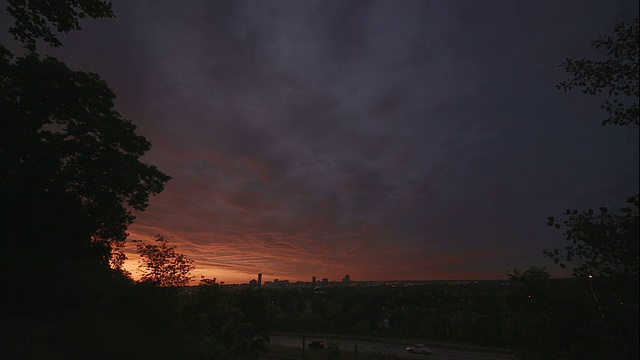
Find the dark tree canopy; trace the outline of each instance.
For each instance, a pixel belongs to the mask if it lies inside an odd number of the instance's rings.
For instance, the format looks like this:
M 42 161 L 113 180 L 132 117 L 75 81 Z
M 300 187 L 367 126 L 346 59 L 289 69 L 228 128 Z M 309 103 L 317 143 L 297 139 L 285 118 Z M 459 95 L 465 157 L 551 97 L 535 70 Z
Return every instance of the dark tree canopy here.
M 0 59 L 0 108 L 4 129 L 0 137 L 0 172 L 3 187 L 20 192 L 50 192 L 60 190 L 73 195 L 81 206 L 91 229 L 91 236 L 100 241 L 112 240 L 121 241 L 125 239 L 127 226 L 135 219 L 131 212 L 145 210 L 150 196 L 161 192 L 169 177 L 153 166 L 142 163 L 138 159 L 149 150 L 150 144 L 144 137 L 135 133 L 136 126 L 113 109 L 115 96 L 109 87 L 97 74 L 73 71 L 54 58 L 30 54 L 13 61 L 5 50 Z
M 108 1 L 98 0 L 67 0 L 61 1 L 39 0 L 9 0 L 7 10 L 15 20 L 14 26 L 9 29 L 10 33 L 25 46 L 28 51 L 36 51 L 36 42 L 40 39 L 51 46 L 58 47 L 63 45 L 52 29 L 59 33 L 67 33 L 73 30 L 82 30 L 79 21 L 85 17 L 100 18 L 104 17 L 113 18 L 112 4 Z
M 36 44 L 41 40 L 51 46 L 62 46 L 57 34 L 81 29 L 80 20 L 87 17 L 97 18 L 114 16 L 111 3 L 103 0 L 50 1 L 46 0 L 8 0 L 7 12 L 16 20 L 9 31 L 28 51 L 27 55 L 16 58 L 0 44 L 0 111 L 3 130 L 0 135 L 0 209 L 5 216 L 1 222 L 8 230 L 7 260 L 2 263 L 10 268 L 22 266 L 37 272 L 29 263 L 47 264 L 64 263 L 64 259 L 99 261 L 103 264 L 122 265 L 124 254 L 112 253 L 125 241 L 127 228 L 134 219 L 133 212 L 145 210 L 150 196 L 160 193 L 170 177 L 139 159 L 150 149 L 150 143 L 136 132 L 136 126 L 114 110 L 115 95 L 104 80 L 94 73 L 71 70 L 63 63 L 51 57 L 40 57 L 36 52 Z
M 589 289 L 593 301 L 585 304 L 584 310 L 592 309 L 589 315 L 587 311 L 571 321 L 575 323 L 584 318 L 601 329 L 601 334 L 594 337 L 592 331 L 580 336 L 583 345 L 602 343 L 595 349 L 606 349 L 610 358 L 638 359 L 638 286 L 640 221 L 639 198 L 638 193 L 628 198 L 626 207 L 620 209 L 601 207 L 596 211 L 571 209 L 565 211 L 563 221 L 549 216 L 547 225 L 563 230 L 567 245 L 560 249 L 544 250 L 544 254 L 562 267 L 569 263 L 573 264 L 573 273 L 577 278 L 588 279 Z M 616 24 L 613 36 L 603 36 L 593 42 L 594 47 L 608 51 L 605 60 L 576 60 L 566 59 L 562 66 L 573 78 L 558 84 L 557 88 L 567 91 L 577 88 L 590 95 L 602 94 L 607 97 L 601 107 L 610 115 L 603 121 L 603 125 L 630 125 L 634 127 L 640 125 L 638 107 L 639 87 L 639 23 L 637 18 L 629 23 Z M 590 352 L 577 353 L 577 358 L 586 358 Z M 586 323 L 582 328 L 587 328 L 590 323 Z
M 629 23 L 619 23 L 615 28 L 613 36 L 609 35 L 601 37 L 591 43 L 595 48 L 607 51 L 607 59 L 598 61 L 587 59 L 566 59 L 561 66 L 574 77 L 558 84 L 557 88 L 567 91 L 580 87 L 584 93 L 592 95 L 603 93 L 608 97 L 602 107 L 610 116 L 603 121 L 603 125 L 611 124 L 618 125 L 627 125 L 631 124 L 640 125 L 638 99 L 640 95 L 639 84 L 639 21 L 637 17 L 635 20 Z
M 601 206 L 598 214 L 591 209 L 583 211 L 569 209 L 563 214 L 569 217 L 565 220 L 559 221 L 553 217 L 549 217 L 548 225 L 558 228 L 565 227 L 565 238 L 572 243 L 562 249 L 544 250 L 545 255 L 564 268 L 566 262 L 578 263 L 574 270 L 575 276 L 600 275 L 631 276 L 637 278 L 639 265 L 638 246 L 639 227 L 638 194 L 627 199 L 630 206 L 617 211 Z M 639 125 L 638 101 L 639 91 L 638 85 L 639 73 L 639 23 L 637 18 L 629 23 L 619 23 L 615 28 L 613 36 L 603 36 L 593 42 L 595 47 L 606 49 L 608 57 L 604 61 L 566 59 L 563 66 L 567 72 L 573 75 L 572 79 L 560 83 L 557 87 L 566 91 L 579 87 L 587 94 L 606 93 L 608 98 L 602 106 L 610 116 L 602 124 L 631 125 Z
M 575 262 L 579 263 L 573 270 L 576 276 L 600 275 L 605 276 L 638 276 L 639 264 L 639 199 L 637 195 L 628 199 L 629 207 L 622 208 L 618 214 L 610 212 L 606 207 L 601 207 L 598 212 L 591 209 L 584 211 L 572 210 L 568 209 L 564 214 L 569 217 L 560 223 L 553 217 L 549 217 L 548 225 L 559 228 L 563 225 L 567 229 L 564 234 L 566 238 L 571 244 L 565 247 L 563 252 L 557 249 L 544 251 L 545 255 L 553 259 L 556 264 L 565 267 L 565 262 Z

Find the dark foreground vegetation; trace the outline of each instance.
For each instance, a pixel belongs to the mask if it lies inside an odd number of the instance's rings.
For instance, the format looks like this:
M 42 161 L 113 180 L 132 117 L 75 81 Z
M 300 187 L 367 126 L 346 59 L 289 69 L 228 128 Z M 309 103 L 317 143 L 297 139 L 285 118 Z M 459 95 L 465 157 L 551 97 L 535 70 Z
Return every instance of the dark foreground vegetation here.
M 3 359 L 223 359 L 254 358 L 261 342 L 258 335 L 267 333 L 264 324 L 249 318 L 250 309 L 242 310 L 242 302 L 251 301 L 249 297 L 224 295 L 217 286 L 204 286 L 193 296 L 179 288 L 159 287 L 142 283 L 134 285 L 131 281 L 116 274 L 97 269 L 88 275 L 65 274 L 45 289 L 40 284 L 32 283 L 24 288 L 28 293 L 11 295 L 5 309 L 9 310 L 3 320 L 2 346 L 0 350 Z
M 25 284 L 21 294 L 10 294 L 3 326 L 2 348 L 4 359 L 255 359 L 259 351 L 266 351 L 270 332 L 320 333 L 364 336 L 383 339 L 418 339 L 424 342 L 443 342 L 515 349 L 516 354 L 524 359 L 635 359 L 638 351 L 638 284 L 617 283 L 626 279 L 548 279 L 543 269 L 533 268 L 506 281 L 483 281 L 466 285 L 438 283 L 401 287 L 386 286 L 330 288 L 315 290 L 308 288 L 265 289 L 261 288 L 227 288 L 208 281 L 197 287 L 158 287 L 148 283 L 135 283 L 117 273 L 97 268 L 83 267 L 57 276 L 55 281 Z

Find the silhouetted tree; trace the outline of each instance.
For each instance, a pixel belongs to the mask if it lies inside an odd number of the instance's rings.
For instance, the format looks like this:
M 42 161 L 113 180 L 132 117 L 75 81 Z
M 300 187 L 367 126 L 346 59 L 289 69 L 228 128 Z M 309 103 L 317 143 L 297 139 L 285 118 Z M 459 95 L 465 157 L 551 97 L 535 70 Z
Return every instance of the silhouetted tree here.
M 639 234 L 640 221 L 639 210 L 639 197 L 637 193 L 626 201 L 630 205 L 619 210 L 600 207 L 598 212 L 591 209 L 584 211 L 568 209 L 564 214 L 567 218 L 561 221 L 549 216 L 548 225 L 559 229 L 563 227 L 565 238 L 571 243 L 562 249 L 544 250 L 544 254 L 562 267 L 566 266 L 565 262 L 578 263 L 573 269 L 574 275 L 588 281 L 592 296 L 592 304 L 599 309 L 594 315 L 602 319 L 601 324 L 607 331 L 606 339 L 612 339 L 607 345 L 610 351 L 623 349 L 626 358 L 638 358 L 638 308 Z M 574 78 L 558 84 L 558 88 L 566 91 L 580 87 L 584 93 L 592 95 L 604 93 L 607 98 L 602 107 L 609 115 L 602 125 L 640 125 L 638 102 L 639 94 L 639 43 L 640 39 L 639 22 L 637 18 L 631 22 L 616 24 L 613 36 L 603 36 L 593 42 L 594 47 L 607 50 L 607 58 L 603 61 L 566 59 L 562 65 Z
M 108 264 L 112 242 L 125 241 L 127 227 L 134 219 L 133 212 L 145 210 L 150 196 L 159 193 L 170 178 L 154 166 L 143 163 L 139 160 L 150 148 L 150 143 L 142 136 L 135 133 L 136 126 L 113 109 L 115 94 L 97 74 L 73 71 L 52 57 L 41 58 L 33 53 L 13 60 L 8 51 L 0 48 L 0 108 L 3 130 L 0 134 L 0 178 L 3 213 L 10 214 L 11 224 L 25 226 L 47 221 L 47 217 L 64 217 L 68 219 L 60 224 L 76 222 L 83 230 L 84 241 L 102 249 L 101 261 Z M 43 238 L 31 237 L 27 240 L 13 239 L 20 243 L 49 241 Z M 35 218 L 26 215 L 35 207 L 41 209 Z M 53 194 L 65 198 L 64 203 L 54 198 Z M 51 235 L 55 235 L 56 228 L 46 231 Z
M 0 44 L 0 111 L 3 129 L 0 136 L 0 198 L 3 204 L 2 212 L 12 214 L 6 221 L 14 228 L 35 226 L 41 229 L 29 236 L 19 235 L 10 239 L 20 247 L 27 241 L 41 245 L 60 237 L 69 238 L 72 231 L 76 239 L 83 238 L 80 242 L 89 243 L 104 264 L 108 264 L 111 249 L 125 238 L 127 226 L 134 220 L 133 212 L 145 210 L 149 196 L 159 193 L 170 178 L 155 168 L 138 161 L 150 148 L 149 142 L 142 136 L 135 133 L 136 127 L 113 109 L 115 96 L 104 80 L 96 74 L 70 70 L 65 64 L 51 57 L 42 58 L 35 53 L 36 43 L 40 40 L 51 46 L 61 46 L 57 34 L 81 29 L 80 20 L 86 17 L 98 18 L 114 16 L 111 3 L 103 0 L 44 1 L 40 0 L 8 0 L 7 12 L 16 20 L 9 31 L 29 52 L 26 56 L 16 58 Z M 59 225 L 43 226 L 38 224 L 53 223 L 47 218 L 63 218 Z M 74 231 L 68 229 L 74 221 L 77 225 Z
M 63 45 L 56 35 L 51 28 L 60 33 L 67 33 L 73 30 L 81 30 L 79 20 L 88 16 L 93 18 L 114 17 L 111 3 L 103 0 L 74 0 L 58 1 L 36 0 L 8 0 L 7 10 L 15 20 L 15 25 L 8 30 L 17 40 L 21 41 L 26 49 L 32 52 L 36 50 L 36 40 L 42 40 L 51 46 L 57 47 Z
M 631 205 L 623 208 L 617 214 L 605 207 L 599 207 L 599 214 L 591 209 L 583 211 L 569 209 L 564 213 L 569 217 L 561 222 L 550 216 L 547 224 L 557 228 L 566 227 L 565 238 L 572 243 L 563 250 L 544 250 L 544 255 L 553 259 L 556 264 L 565 267 L 565 261 L 572 262 L 577 261 L 582 263 L 574 269 L 575 276 L 598 275 L 619 275 L 637 277 L 639 264 L 638 239 L 638 229 L 639 225 L 638 206 L 639 198 L 637 193 L 626 201 Z M 607 51 L 607 59 L 600 61 L 585 59 L 576 60 L 566 59 L 561 66 L 574 77 L 558 84 L 556 88 L 568 91 L 580 87 L 584 93 L 592 95 L 605 93 L 608 99 L 601 106 L 610 116 L 603 121 L 603 125 L 640 125 L 638 99 L 640 95 L 639 83 L 640 47 L 639 18 L 627 23 L 620 23 L 615 26 L 613 35 L 602 36 L 592 42 L 593 46 Z
M 188 285 L 191 279 L 189 274 L 195 267 L 192 260 L 176 251 L 177 246 L 168 246 L 167 242 L 163 236 L 159 234 L 155 236 L 158 245 L 148 244 L 137 244 L 137 251 L 141 258 L 141 267 L 145 272 L 139 281 L 144 282 L 150 282 L 161 287 L 172 287 Z
M 221 333 L 207 331 L 211 323 L 186 322 L 185 316 L 202 312 L 185 310 L 192 299 L 173 288 L 157 287 L 149 283 L 135 284 L 121 273 L 108 267 L 122 267 L 123 253 L 112 254 L 125 239 L 127 228 L 134 219 L 134 213 L 145 209 L 150 196 L 160 193 L 170 177 L 139 159 L 150 149 L 150 143 L 136 132 L 136 126 L 114 110 L 115 94 L 97 74 L 71 70 L 63 63 L 51 57 L 41 57 L 34 52 L 40 41 L 52 46 L 62 45 L 56 34 L 80 29 L 79 21 L 85 17 L 113 17 L 110 2 L 97 0 L 48 1 L 43 0 L 8 0 L 8 11 L 16 21 L 10 31 L 28 52 L 17 58 L 0 44 L 0 214 L 0 226 L 4 232 L 4 246 L 0 256 L 0 275 L 6 296 L 1 347 L 2 359 L 161 359 L 238 358 L 223 341 L 211 338 Z M 227 313 L 227 307 L 219 307 L 223 322 L 215 325 L 234 340 L 246 324 L 235 321 L 242 316 L 236 309 Z M 183 265 L 190 267 L 190 260 L 183 258 Z M 214 349 L 209 348 L 210 343 L 221 344 Z
M 567 58 L 561 66 L 574 77 L 558 84 L 557 88 L 567 91 L 580 87 L 584 93 L 592 95 L 605 93 L 608 98 L 601 107 L 610 115 L 603 121 L 603 125 L 611 124 L 616 125 L 627 125 L 631 124 L 640 125 L 638 99 L 640 95 L 639 84 L 639 20 L 637 18 L 629 23 L 620 23 L 616 25 L 613 35 L 602 36 L 591 42 L 595 48 L 607 51 L 607 59 L 600 61 L 585 59 L 576 60 Z
M 637 278 L 639 267 L 639 199 L 637 195 L 627 200 L 632 207 L 621 208 L 620 214 L 611 213 L 606 207 L 601 207 L 598 213 L 591 209 L 585 211 L 571 210 L 566 210 L 565 214 L 569 217 L 560 223 L 553 217 L 549 217 L 548 226 L 563 227 L 567 229 L 564 234 L 566 238 L 572 244 L 565 247 L 563 252 L 557 249 L 550 251 L 544 249 L 544 254 L 553 259 L 555 263 L 565 268 L 565 261 L 571 262 L 578 261 L 579 265 L 573 269 L 574 275 L 584 277 L 589 275 L 606 276 L 633 276 Z

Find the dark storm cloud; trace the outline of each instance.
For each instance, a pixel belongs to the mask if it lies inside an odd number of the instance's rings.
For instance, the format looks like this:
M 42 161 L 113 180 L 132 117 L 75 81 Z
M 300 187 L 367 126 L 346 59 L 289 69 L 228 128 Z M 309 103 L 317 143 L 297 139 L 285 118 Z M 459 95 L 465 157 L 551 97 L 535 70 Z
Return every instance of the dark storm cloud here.
M 551 204 L 555 198 L 590 178 L 584 192 L 596 191 L 606 179 L 598 179 L 598 169 L 616 167 L 591 156 L 599 145 L 580 145 L 600 131 L 594 114 L 584 110 L 579 121 L 566 118 L 572 112 L 553 88 L 561 75 L 557 68 L 566 48 L 572 49 L 576 36 L 586 40 L 586 34 L 573 31 L 577 19 L 567 14 L 567 4 L 554 9 L 506 3 L 452 7 L 439 4 L 418 7 L 412 11 L 390 8 L 389 4 L 358 4 L 345 2 L 274 8 L 267 12 L 247 6 L 222 24 L 243 24 L 244 31 L 223 31 L 214 35 L 223 59 L 196 72 L 210 81 L 201 83 L 205 89 L 224 89 L 224 95 L 212 90 L 212 97 L 221 96 L 220 111 L 196 124 L 202 134 L 226 154 L 241 154 L 268 164 L 280 164 L 276 176 L 285 184 L 295 184 L 305 195 L 301 203 L 280 206 L 312 213 L 322 197 L 332 198 L 319 216 L 333 216 L 327 226 L 334 228 L 348 224 L 374 224 L 383 235 L 369 239 L 366 246 L 373 247 L 380 242 L 436 244 L 443 257 L 454 249 L 471 254 L 484 247 L 508 247 L 512 243 L 522 244 L 524 251 L 540 250 L 543 231 L 530 231 L 532 219 L 543 219 L 563 206 Z M 229 204 L 251 203 L 262 191 L 251 192 L 245 185 Z M 339 239 L 345 246 L 366 236 L 358 234 Z M 428 195 L 410 190 L 421 185 L 429 187 Z M 606 154 L 616 141 L 607 139 Z M 607 23 L 590 37 L 607 30 Z M 200 28 L 200 39 L 210 37 Z
M 174 235 L 180 247 L 209 272 L 252 274 L 259 271 L 282 277 L 305 278 L 310 274 L 378 278 L 490 277 L 502 276 L 505 269 L 542 263 L 542 248 L 559 246 L 560 235 L 544 227 L 546 218 L 567 208 L 618 204 L 638 189 L 638 130 L 600 127 L 603 116 L 595 100 L 577 93 L 562 94 L 554 86 L 565 77 L 558 65 L 566 57 L 593 57 L 589 42 L 637 12 L 638 5 L 632 1 L 492 2 L 396 1 L 317 1 L 223 2 L 119 1 L 115 3 L 116 20 L 87 22 L 82 32 L 67 35 L 64 49 L 51 51 L 75 67 L 99 72 L 118 93 L 118 107 L 154 145 L 147 158 L 174 178 L 133 226 L 131 236 L 148 237 L 158 232 Z

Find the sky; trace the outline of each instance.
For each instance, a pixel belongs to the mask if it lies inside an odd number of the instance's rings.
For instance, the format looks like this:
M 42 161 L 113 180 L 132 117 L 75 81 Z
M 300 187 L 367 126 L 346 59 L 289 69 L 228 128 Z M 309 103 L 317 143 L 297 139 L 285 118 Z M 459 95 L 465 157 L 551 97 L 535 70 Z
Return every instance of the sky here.
M 554 278 L 571 275 L 543 256 L 543 250 L 566 246 L 561 231 L 546 226 L 548 216 L 559 216 L 567 208 L 623 207 L 626 198 L 638 192 L 639 172 L 638 127 L 602 127 L 606 113 L 599 108 L 602 98 L 556 90 L 556 83 L 569 78 L 559 66 L 565 58 L 596 58 L 602 55 L 589 42 L 611 31 L 615 24 L 638 16 L 638 2 L 625 0 L 507 1 L 126 1 L 113 1 L 116 19 L 84 20 L 82 30 L 61 37 L 65 47 L 40 49 L 67 63 L 73 69 L 99 73 L 117 94 L 116 109 L 133 122 L 153 146 L 142 161 L 153 164 L 173 178 L 129 229 L 129 239 L 152 243 L 154 235 L 161 234 L 180 252 L 194 260 L 196 281 L 202 276 L 229 283 L 245 283 L 263 273 L 263 280 L 310 281 L 312 276 L 339 281 L 348 273 L 352 280 L 445 280 L 506 278 L 505 271 L 534 265 L 547 267 Z M 139 277 L 134 244 L 129 244 L 127 268 Z M 11 20 L 3 11 L 2 24 Z M 3 32 L 2 43 L 11 42 Z

